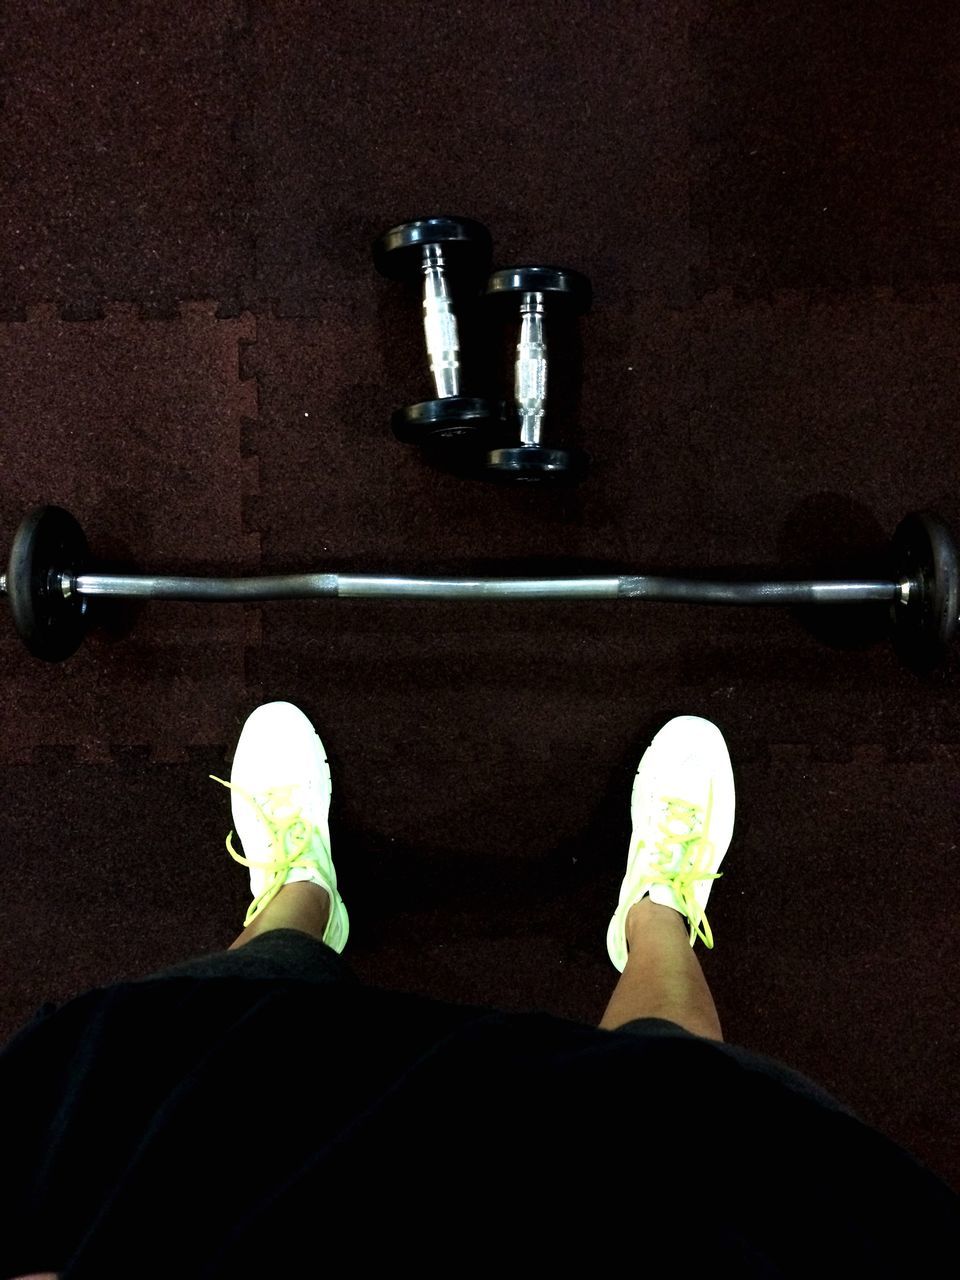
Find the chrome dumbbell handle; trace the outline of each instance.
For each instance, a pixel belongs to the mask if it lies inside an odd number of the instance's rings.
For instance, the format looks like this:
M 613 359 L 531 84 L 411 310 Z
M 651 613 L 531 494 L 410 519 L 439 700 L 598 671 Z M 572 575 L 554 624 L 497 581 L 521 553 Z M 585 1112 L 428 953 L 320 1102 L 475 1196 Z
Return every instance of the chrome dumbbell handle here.
M 522 445 L 536 445 L 540 443 L 547 393 L 547 354 L 544 336 L 544 294 L 535 292 L 522 294 L 520 335 L 517 347 L 515 371 L 515 398 L 520 420 L 520 439 Z
M 447 281 L 442 246 L 428 245 L 423 248 L 423 321 L 427 353 L 437 397 L 443 399 L 460 395 L 460 357 L 458 328 Z

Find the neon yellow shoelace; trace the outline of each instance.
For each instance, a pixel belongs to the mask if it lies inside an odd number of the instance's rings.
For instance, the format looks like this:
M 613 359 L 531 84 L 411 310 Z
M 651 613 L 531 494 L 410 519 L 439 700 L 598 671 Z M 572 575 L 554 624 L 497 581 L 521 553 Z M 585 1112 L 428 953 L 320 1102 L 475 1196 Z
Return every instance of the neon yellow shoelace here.
M 244 922 L 245 927 L 274 899 L 292 868 L 313 865 L 312 860 L 304 856 L 317 839 L 329 857 L 329 850 L 318 828 L 302 818 L 302 806 L 295 803 L 292 795 L 296 784 L 275 787 L 268 790 L 262 805 L 249 793 L 234 784 L 210 774 L 212 780 L 241 795 L 255 810 L 267 829 L 272 857 L 266 861 L 252 860 L 238 854 L 233 845 L 233 830 L 226 837 L 226 848 L 233 860 L 246 867 L 259 867 L 268 873 L 270 877 L 265 888 L 252 902 Z
M 663 797 L 668 812 L 658 828 L 663 838 L 658 842 L 657 871 L 645 878 L 646 885 L 660 884 L 669 886 L 690 923 L 690 938 L 691 946 L 698 937 L 709 950 L 714 946 L 713 934 L 705 913 L 697 901 L 694 888 L 697 883 L 721 878 L 722 874 L 708 871 L 714 854 L 714 845 L 706 836 L 713 807 L 713 789 L 711 785 L 705 811 L 687 801 L 673 797 Z M 688 827 L 688 834 L 679 834 L 670 828 L 675 823 Z

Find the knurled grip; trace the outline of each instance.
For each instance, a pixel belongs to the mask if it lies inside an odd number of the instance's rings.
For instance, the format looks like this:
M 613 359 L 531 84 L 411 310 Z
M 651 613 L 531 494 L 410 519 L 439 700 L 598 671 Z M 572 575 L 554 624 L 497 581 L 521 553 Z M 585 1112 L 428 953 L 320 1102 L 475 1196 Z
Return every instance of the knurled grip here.
M 458 326 L 448 288 L 441 249 L 437 245 L 424 248 L 423 321 L 427 355 L 438 398 L 448 398 L 460 395 L 460 360 Z
M 539 444 L 546 403 L 547 385 L 547 356 L 543 325 L 544 301 L 542 293 L 524 294 L 521 309 L 521 326 L 516 355 L 515 372 L 515 398 L 520 418 L 521 444 Z

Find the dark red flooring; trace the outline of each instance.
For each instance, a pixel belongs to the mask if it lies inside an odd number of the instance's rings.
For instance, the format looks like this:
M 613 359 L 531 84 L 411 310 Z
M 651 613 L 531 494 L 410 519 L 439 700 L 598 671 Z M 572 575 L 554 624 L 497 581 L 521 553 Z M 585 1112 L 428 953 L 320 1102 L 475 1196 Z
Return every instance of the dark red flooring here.
M 57 500 L 78 515 L 97 553 L 121 566 L 209 571 L 555 569 L 750 565 L 827 569 L 878 563 L 897 520 L 917 506 L 959 515 L 960 291 L 954 64 L 944 5 L 875 4 L 868 25 L 853 7 L 787 3 L 605 5 L 430 7 L 239 3 L 20 8 L 6 24 L 0 139 L 6 181 L 0 192 L 0 519 L 7 538 L 31 504 Z M 4 1035 L 42 1002 L 228 942 L 244 915 L 244 876 L 223 851 L 230 802 L 206 774 L 226 769 L 243 717 L 262 699 L 294 699 L 315 719 L 334 764 L 333 837 L 355 926 L 350 955 L 363 978 L 393 986 L 596 1019 L 613 982 L 603 938 L 625 857 L 631 772 L 650 735 L 673 713 L 705 714 L 725 731 L 739 784 L 737 835 L 712 901 L 717 947 L 704 961 L 729 1036 L 804 1069 L 960 1186 L 960 1124 L 951 1101 L 960 1055 L 955 892 L 960 801 L 959 658 L 927 678 L 906 670 L 877 635 L 820 634 L 789 613 L 621 605 L 316 603 L 247 607 L 145 606 L 128 634 L 98 634 L 59 668 L 31 661 L 8 629 L 0 638 L 0 820 L 8 868 L 0 946 Z M 579 414 L 564 415 L 596 459 L 592 479 L 575 494 L 497 491 L 432 472 L 392 440 L 389 410 L 424 391 L 415 304 L 373 272 L 368 240 L 392 220 L 452 208 L 488 221 L 501 259 L 558 258 L 592 275 L 597 305 L 584 324 Z

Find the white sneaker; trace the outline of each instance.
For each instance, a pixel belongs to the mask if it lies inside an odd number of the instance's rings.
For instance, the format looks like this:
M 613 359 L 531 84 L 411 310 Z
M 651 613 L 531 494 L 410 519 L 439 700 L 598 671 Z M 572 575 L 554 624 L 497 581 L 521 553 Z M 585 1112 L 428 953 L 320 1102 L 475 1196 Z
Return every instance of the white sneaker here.
M 735 808 L 735 789 L 731 762 L 723 736 L 714 724 L 698 717 L 682 716 L 669 721 L 656 735 L 640 761 L 632 793 L 633 832 L 618 904 L 607 931 L 607 949 L 614 966 L 622 972 L 627 962 L 626 919 L 630 908 L 648 894 L 654 902 L 674 908 L 690 921 L 690 945 L 699 937 L 709 949 L 713 947 L 713 935 L 704 913 L 713 881 L 719 878 L 718 869 L 732 838 Z
M 310 880 L 328 891 L 331 912 L 322 940 L 339 953 L 345 948 L 350 920 L 337 888 L 337 878 L 331 854 L 328 818 L 331 796 L 331 781 L 325 750 L 309 719 L 296 707 L 286 701 L 263 704 L 248 717 L 238 741 L 229 782 L 210 776 L 232 791 L 232 816 L 246 856 L 242 858 L 233 848 L 231 831 L 226 843 L 232 859 L 249 867 L 253 901 L 244 920 L 245 928 L 276 895 L 284 884 Z

